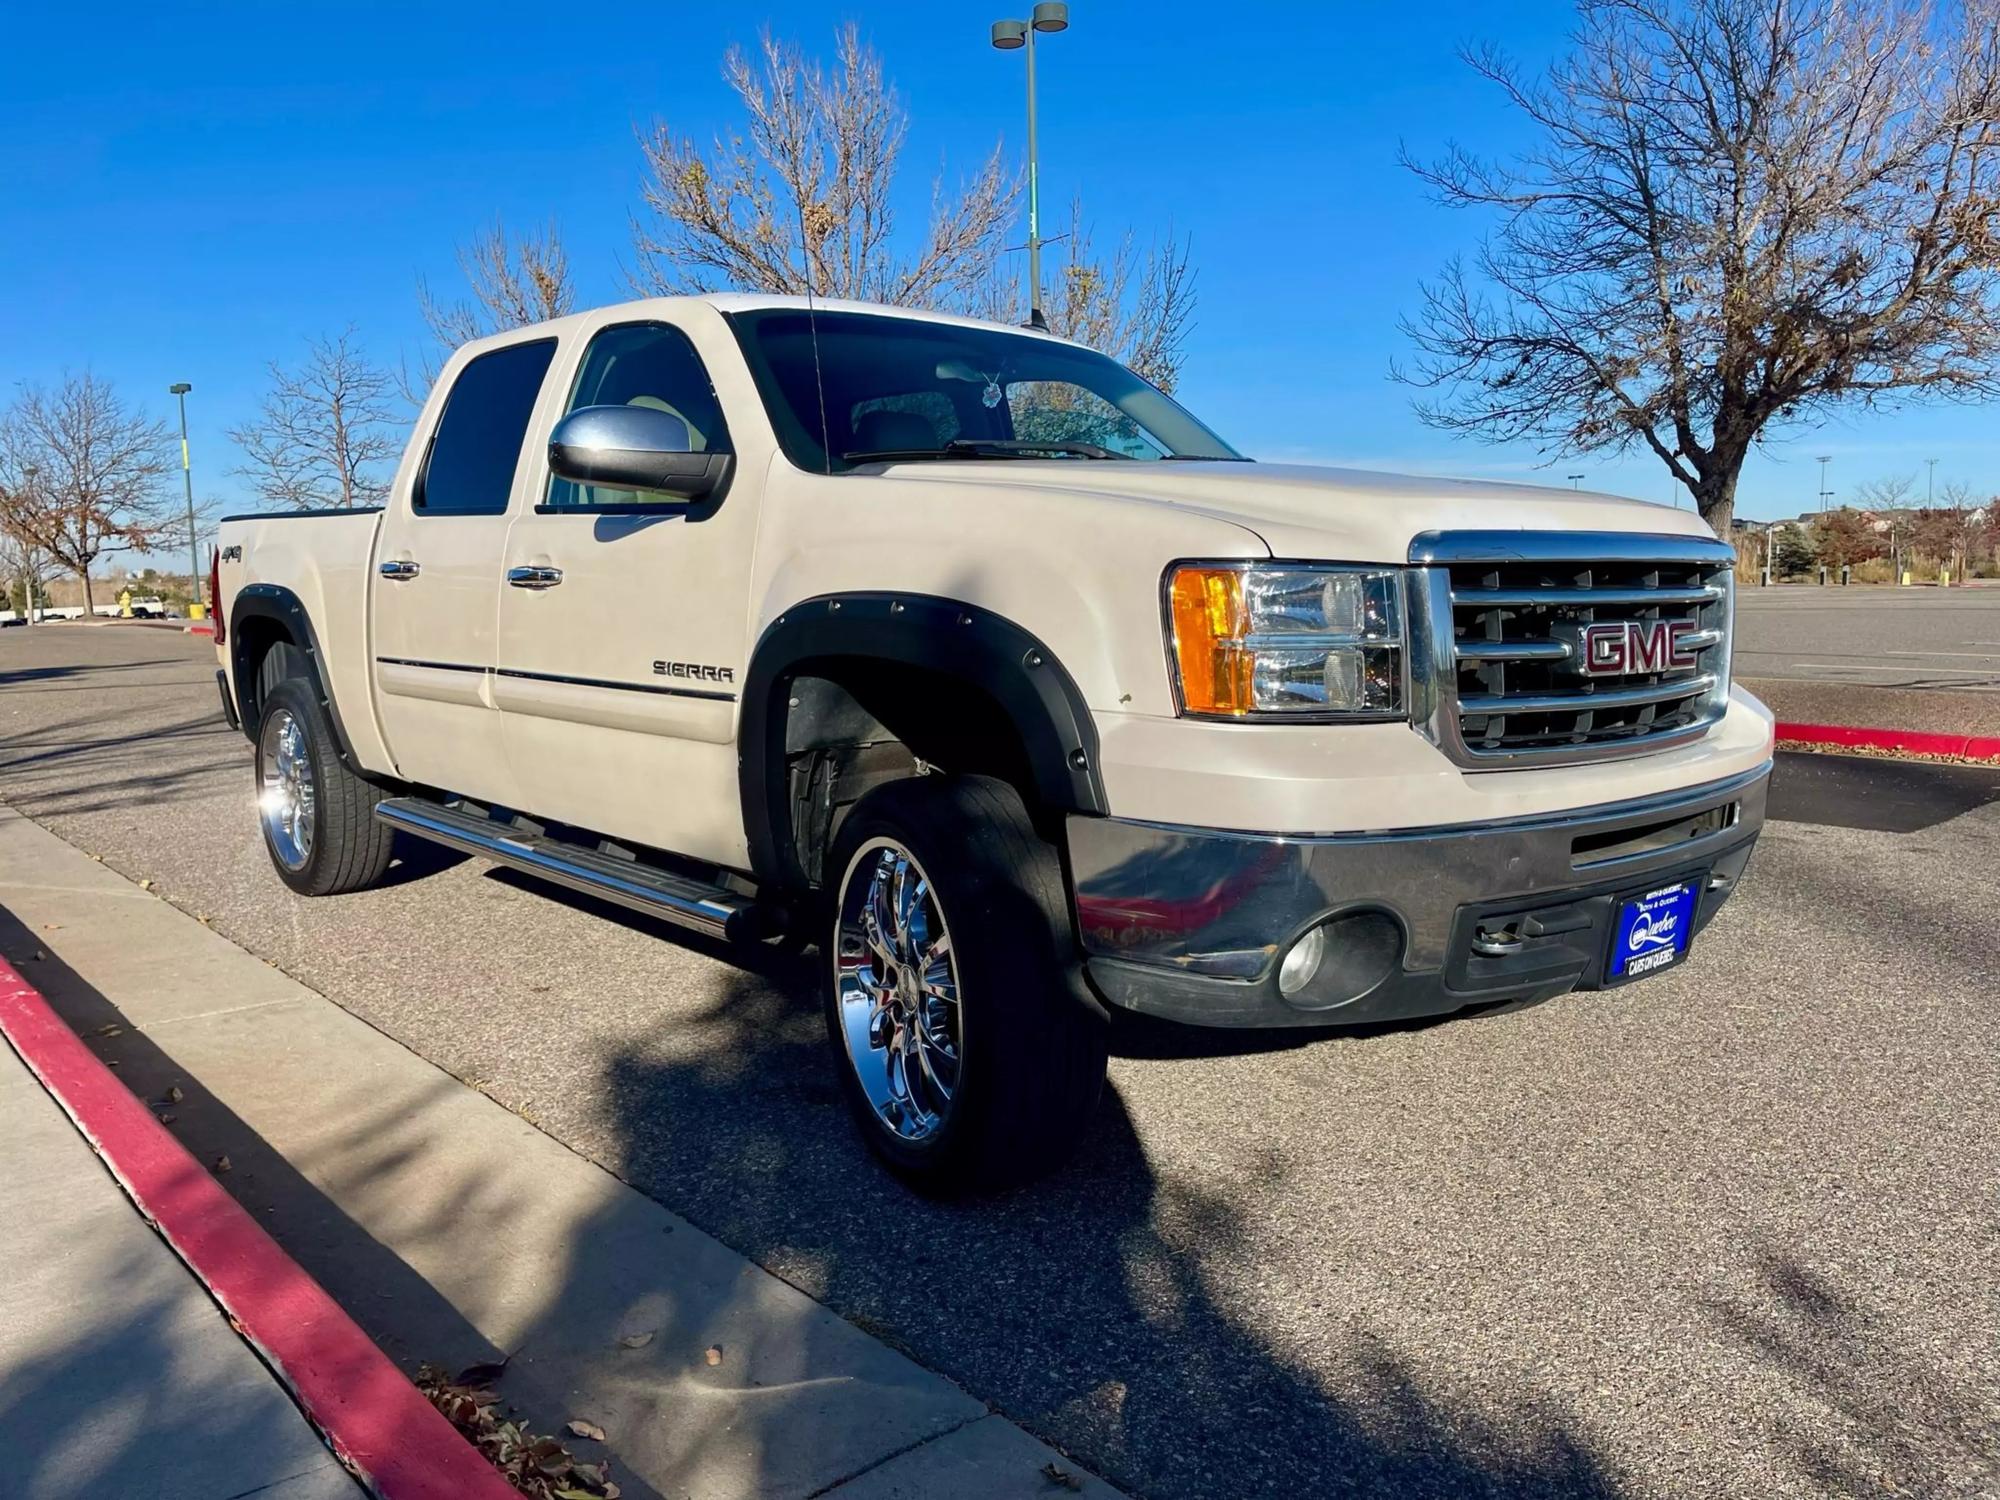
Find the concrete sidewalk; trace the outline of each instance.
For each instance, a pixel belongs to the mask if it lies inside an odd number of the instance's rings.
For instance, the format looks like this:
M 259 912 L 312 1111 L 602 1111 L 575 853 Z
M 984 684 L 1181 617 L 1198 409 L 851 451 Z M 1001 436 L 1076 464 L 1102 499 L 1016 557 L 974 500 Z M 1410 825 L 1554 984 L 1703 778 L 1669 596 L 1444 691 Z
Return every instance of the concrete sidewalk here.
M 349 1014 L 11 810 L 0 807 L 0 949 L 16 959 L 48 954 L 23 971 L 135 1091 L 152 1098 L 179 1086 L 174 1132 L 201 1160 L 232 1159 L 224 1184 L 406 1372 L 424 1361 L 451 1368 L 507 1357 L 497 1390 L 532 1430 L 559 1433 L 572 1418 L 605 1428 L 605 1443 L 569 1439 L 581 1456 L 608 1459 L 625 1496 L 1037 1496 L 1115 1493 L 941 1377 L 924 1370 Z M 100 1492 L 152 1495 L 144 1485 Z
M 261 1500 L 361 1500 L 361 1492 L 281 1387 L 170 1248 L 147 1224 L 61 1109 L 8 1046 L 0 1041 L 0 1140 L 4 1140 L 9 1207 L 0 1220 L 0 1453 L 5 1455 L 4 1493 L 30 1500 L 121 1496 L 208 1500 L 255 1495 Z

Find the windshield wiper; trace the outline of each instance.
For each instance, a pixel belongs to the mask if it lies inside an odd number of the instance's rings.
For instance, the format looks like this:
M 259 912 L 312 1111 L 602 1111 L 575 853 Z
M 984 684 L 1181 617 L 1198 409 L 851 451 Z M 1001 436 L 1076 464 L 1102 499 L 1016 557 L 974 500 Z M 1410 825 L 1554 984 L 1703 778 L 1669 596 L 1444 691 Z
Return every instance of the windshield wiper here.
M 1087 442 L 980 439 L 952 439 L 940 448 L 899 449 L 845 452 L 841 456 L 844 462 L 854 463 L 999 458 L 1033 458 L 1047 456 L 1064 456 L 1098 460 L 1129 460 L 1133 456 Z

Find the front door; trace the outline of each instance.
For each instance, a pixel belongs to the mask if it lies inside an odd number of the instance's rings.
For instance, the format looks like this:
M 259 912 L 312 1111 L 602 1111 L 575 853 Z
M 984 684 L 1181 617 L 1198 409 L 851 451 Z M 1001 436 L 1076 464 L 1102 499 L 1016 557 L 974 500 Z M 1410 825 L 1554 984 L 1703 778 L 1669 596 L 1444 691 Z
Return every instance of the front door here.
M 540 504 L 521 506 L 507 538 L 509 584 L 500 590 L 495 700 L 523 806 L 536 815 L 733 867 L 747 864 L 734 743 L 736 701 L 747 659 L 746 604 L 756 509 L 722 494 L 692 503 L 650 493 L 575 484 L 549 475 L 542 455 Z M 608 326 L 591 338 L 562 411 L 600 405 L 645 405 L 674 414 L 686 424 L 691 452 L 728 453 L 729 437 L 706 366 L 686 332 L 671 323 L 648 321 Z
M 449 387 L 433 438 L 407 489 L 391 496 L 371 579 L 373 669 L 383 730 L 400 775 L 407 780 L 508 807 L 519 807 L 518 788 L 500 739 L 492 688 L 496 626 L 509 518 L 524 442 L 557 341 L 543 338 L 483 353 L 464 364 Z

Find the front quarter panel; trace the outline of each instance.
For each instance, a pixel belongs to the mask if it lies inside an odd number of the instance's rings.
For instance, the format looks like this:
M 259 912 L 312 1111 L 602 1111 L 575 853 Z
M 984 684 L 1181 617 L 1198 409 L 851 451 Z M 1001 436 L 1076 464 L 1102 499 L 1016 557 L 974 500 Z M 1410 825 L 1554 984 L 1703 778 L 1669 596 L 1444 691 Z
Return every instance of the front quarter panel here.
M 881 475 L 820 476 L 800 473 L 778 458 L 770 471 L 749 638 L 759 640 L 777 617 L 801 601 L 850 592 L 916 594 L 975 605 L 1013 622 L 1045 645 L 1070 675 L 1091 711 L 1173 715 L 1174 709 L 1160 603 L 1160 582 L 1168 565 L 1181 558 L 1258 558 L 1269 554 L 1255 533 L 1230 521 L 1151 503 L 1035 485 L 926 479 L 923 465 L 904 465 Z

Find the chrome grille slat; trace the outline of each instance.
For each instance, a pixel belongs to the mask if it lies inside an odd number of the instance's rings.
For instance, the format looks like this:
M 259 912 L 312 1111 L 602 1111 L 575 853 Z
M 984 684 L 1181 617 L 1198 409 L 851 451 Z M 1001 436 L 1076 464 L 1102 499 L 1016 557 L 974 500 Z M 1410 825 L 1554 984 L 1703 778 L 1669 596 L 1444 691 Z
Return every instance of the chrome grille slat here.
M 1575 712 L 1580 713 L 1620 707 L 1632 707 L 1684 699 L 1710 690 L 1715 684 L 1715 677 L 1705 674 L 1690 678 L 1680 678 L 1632 689 L 1608 689 L 1516 697 L 1502 695 L 1460 696 L 1459 707 L 1464 716 Z
M 1712 603 L 1723 597 L 1720 587 L 1705 586 L 1682 588 L 1634 588 L 1552 587 L 1540 589 L 1469 588 L 1462 591 L 1454 586 L 1451 596 L 1454 605 L 1481 607 L 1511 606 L 1518 607 L 1539 607 L 1557 603 L 1584 606 L 1631 606 L 1638 607 Z
M 1685 743 L 1705 732 L 1727 705 L 1734 550 L 1712 540 L 1672 536 L 1517 532 L 1428 534 L 1413 541 L 1409 556 L 1422 570 L 1412 575 L 1412 694 L 1420 727 L 1456 761 L 1475 770 L 1645 754 Z M 1626 623 L 1655 626 L 1681 622 L 1675 663 L 1635 656 L 1636 669 L 1625 674 L 1585 675 L 1580 652 L 1591 626 Z
M 1455 647 L 1459 661 L 1490 660 L 1497 661 L 1516 660 L 1566 660 L 1574 653 L 1567 642 L 1552 640 L 1521 640 L 1517 641 L 1459 641 Z

